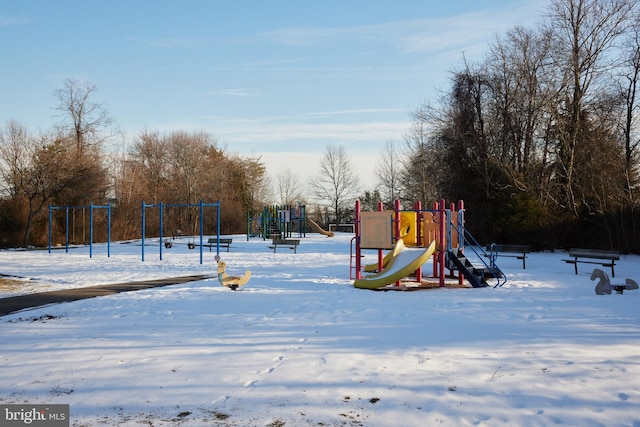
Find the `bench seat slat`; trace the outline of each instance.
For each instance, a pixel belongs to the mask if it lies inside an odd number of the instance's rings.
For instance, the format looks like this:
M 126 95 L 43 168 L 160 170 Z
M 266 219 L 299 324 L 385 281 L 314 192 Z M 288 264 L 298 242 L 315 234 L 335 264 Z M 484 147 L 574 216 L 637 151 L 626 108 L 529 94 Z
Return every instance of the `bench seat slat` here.
M 294 239 L 288 239 L 274 238 L 272 241 L 272 246 L 269 246 L 269 248 L 274 250 L 274 254 L 276 252 L 278 247 L 283 247 L 288 248 L 294 251 L 294 253 L 297 253 L 297 247 L 300 243 L 300 240 Z
M 499 257 L 509 257 L 518 259 L 522 260 L 523 264 L 523 269 L 526 269 L 526 260 L 527 256 L 526 254 L 531 252 L 531 246 L 527 245 L 503 244 L 499 244 L 495 243 L 487 246 L 487 251 L 493 251 L 494 254 Z
M 594 258 L 595 259 L 608 259 L 619 260 L 620 256 L 619 252 L 607 251 L 594 250 L 582 249 L 571 249 L 569 252 L 569 256 L 574 257 Z
M 615 277 L 615 270 L 614 272 L 615 261 L 620 260 L 620 253 L 615 251 L 611 251 L 592 249 L 585 249 L 573 248 L 569 250 L 569 256 L 574 259 L 564 259 L 563 261 L 570 264 L 573 264 L 575 269 L 575 274 L 578 274 L 578 263 L 592 264 L 596 264 L 611 268 L 612 273 L 612 277 Z
M 218 241 L 221 247 L 225 247 L 227 250 L 227 252 L 229 252 L 231 243 L 232 243 L 233 239 L 231 238 L 209 238 L 207 243 L 202 246 L 209 247 L 210 251 L 211 252 L 212 252 L 212 248 L 218 245 Z

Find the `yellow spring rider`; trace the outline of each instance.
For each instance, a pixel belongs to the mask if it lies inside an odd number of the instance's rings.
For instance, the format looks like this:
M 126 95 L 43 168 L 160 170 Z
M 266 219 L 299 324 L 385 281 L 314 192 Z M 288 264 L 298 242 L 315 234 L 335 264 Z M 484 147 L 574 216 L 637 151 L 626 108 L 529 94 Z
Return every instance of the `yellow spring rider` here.
M 218 265 L 218 269 L 217 274 L 220 284 L 231 289 L 235 291 L 239 287 L 244 285 L 250 281 L 251 273 L 248 269 L 243 276 L 231 276 L 227 275 L 226 270 L 226 263 L 221 260 L 219 256 L 216 256 L 216 260 Z

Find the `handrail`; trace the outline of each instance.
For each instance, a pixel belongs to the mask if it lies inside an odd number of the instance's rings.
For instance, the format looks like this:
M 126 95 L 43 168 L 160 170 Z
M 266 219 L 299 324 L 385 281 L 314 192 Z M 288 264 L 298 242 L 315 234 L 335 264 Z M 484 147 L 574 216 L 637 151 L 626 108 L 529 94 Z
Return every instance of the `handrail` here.
M 497 253 L 494 249 L 492 244 L 490 253 L 488 254 L 467 229 L 451 222 L 451 226 L 456 227 L 457 230 L 460 236 L 462 236 L 465 243 L 464 248 L 469 247 L 483 264 L 487 267 L 497 281 L 493 288 L 502 287 L 507 281 L 507 277 L 501 269 L 496 265 L 495 260 L 497 257 Z M 485 262 L 485 258 L 489 258 L 489 263 Z M 502 277 L 505 281 L 500 281 Z

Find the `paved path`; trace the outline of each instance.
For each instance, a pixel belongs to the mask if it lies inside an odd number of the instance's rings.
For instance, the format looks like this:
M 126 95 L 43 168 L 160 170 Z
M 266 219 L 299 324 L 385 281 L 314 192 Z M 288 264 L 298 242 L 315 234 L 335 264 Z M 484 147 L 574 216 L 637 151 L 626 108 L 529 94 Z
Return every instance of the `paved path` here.
M 57 303 L 68 302 L 119 293 L 172 285 L 208 279 L 216 276 L 206 275 L 192 275 L 179 277 L 126 283 L 102 285 L 87 287 L 22 295 L 0 299 L 0 316 L 4 316 L 11 313 L 25 309 L 38 307 Z

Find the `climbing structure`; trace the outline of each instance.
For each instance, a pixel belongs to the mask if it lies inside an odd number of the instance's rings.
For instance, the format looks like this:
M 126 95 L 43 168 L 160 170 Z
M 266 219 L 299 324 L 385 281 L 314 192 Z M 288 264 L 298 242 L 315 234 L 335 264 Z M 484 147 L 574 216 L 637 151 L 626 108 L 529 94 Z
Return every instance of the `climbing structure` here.
M 294 205 L 276 205 L 264 206 L 260 212 L 256 213 L 247 212 L 247 241 L 252 237 L 261 237 L 264 239 L 281 238 L 290 237 L 297 233 L 299 237 L 304 237 L 306 233 L 306 205 L 296 204 Z
M 464 205 L 462 201 L 447 208 L 443 199 L 433 204 L 432 209 L 422 209 L 421 202 L 416 202 L 411 210 L 402 210 L 399 201 L 395 202 L 394 209 L 385 211 L 380 203 L 376 212 L 360 212 L 360 202 L 356 201 L 355 214 L 356 234 L 352 241 L 350 276 L 356 287 L 369 289 L 388 288 L 395 283 L 396 288 L 401 286 L 400 279 L 412 275 L 413 287 L 420 287 L 423 282 L 423 272 L 422 265 L 429 259 L 433 259 L 433 271 L 429 278 L 437 280 L 438 286 L 445 287 L 446 270 L 450 270 L 448 277 L 457 277 L 457 283 L 463 285 L 465 278 L 472 287 L 488 287 L 487 279 L 504 277 L 495 265 L 488 266 L 483 260 L 480 266 L 474 265 L 465 255 L 465 244 L 471 239 L 470 251 L 475 252 L 478 245 L 466 230 L 464 224 Z M 379 262 L 362 266 L 362 250 L 377 250 Z M 473 260 L 482 259 L 482 256 L 476 256 Z M 390 250 L 387 254 L 383 255 L 383 250 Z M 397 245 L 402 242 L 401 248 Z

